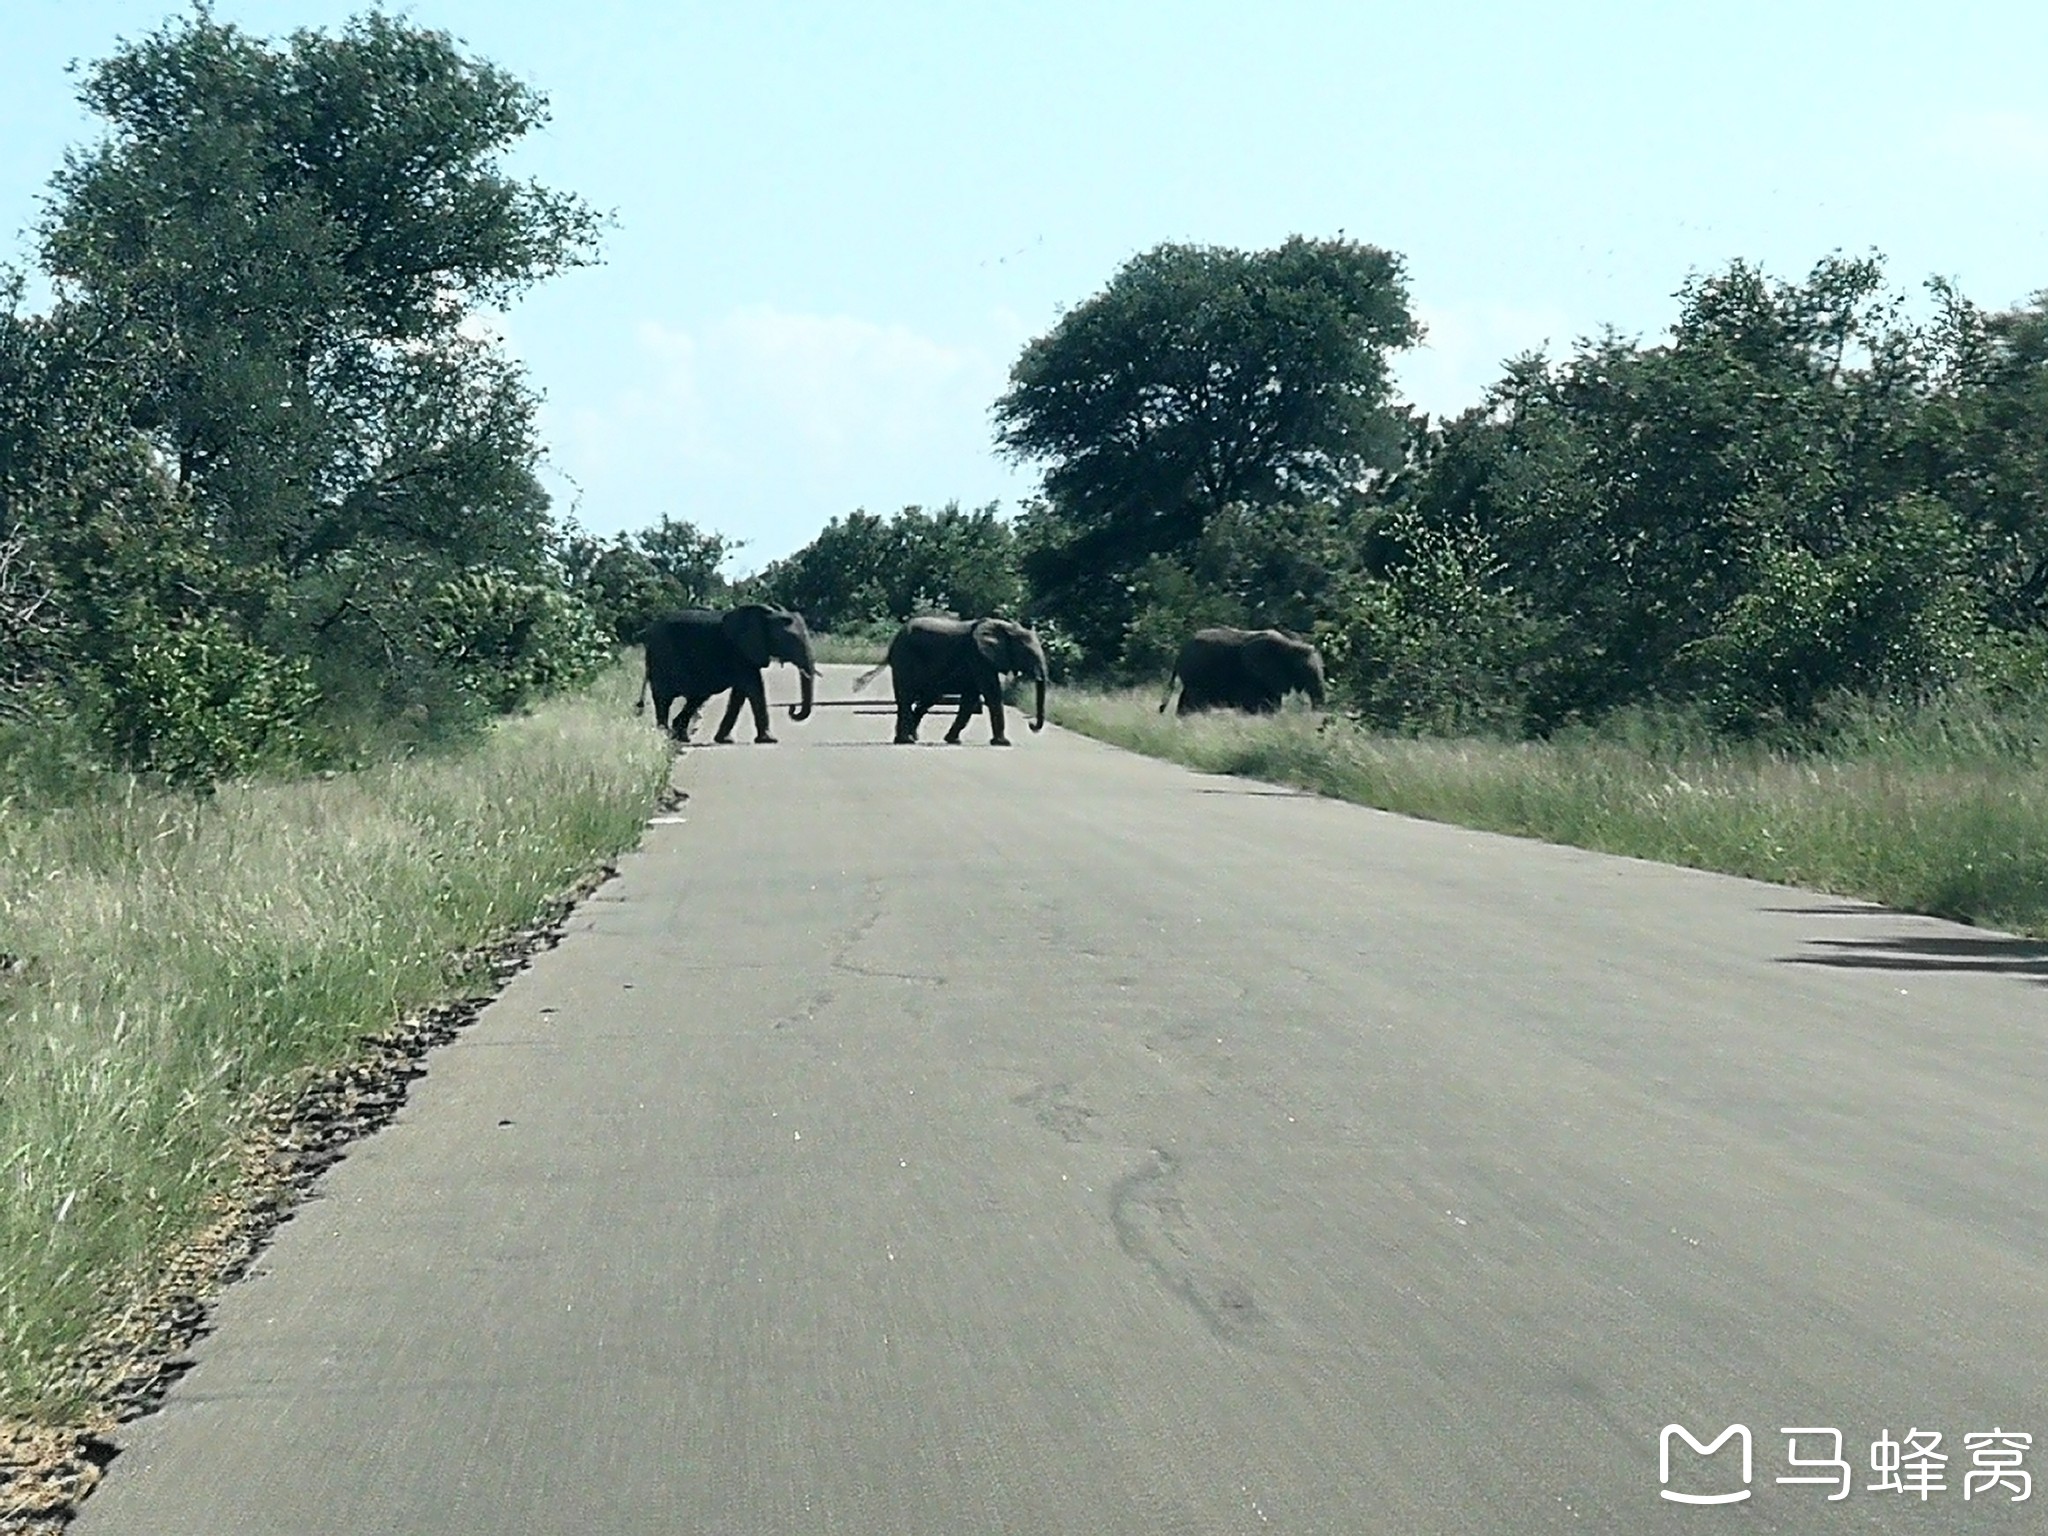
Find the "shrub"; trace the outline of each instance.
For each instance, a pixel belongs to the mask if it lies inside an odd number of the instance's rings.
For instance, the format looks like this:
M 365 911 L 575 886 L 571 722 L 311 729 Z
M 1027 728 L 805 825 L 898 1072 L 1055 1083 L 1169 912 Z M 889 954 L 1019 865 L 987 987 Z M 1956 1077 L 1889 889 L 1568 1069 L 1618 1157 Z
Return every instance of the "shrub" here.
M 494 710 L 509 710 L 534 698 L 592 678 L 614 658 L 613 644 L 590 607 L 561 589 L 495 572 L 468 572 L 441 582 L 429 599 L 423 625 L 431 651 L 459 674 L 464 687 Z
M 104 733 L 121 763 L 178 784 L 205 786 L 263 764 L 297 759 L 306 747 L 305 721 L 319 700 L 303 658 L 281 659 L 247 642 L 220 615 L 211 613 L 182 622 L 140 617 L 120 649 L 97 667 L 92 689 Z
M 1800 725 L 1814 720 L 1821 701 L 1839 693 L 1888 691 L 1907 696 L 1942 687 L 1963 674 L 1983 620 L 1962 575 L 1968 540 L 1955 518 L 1939 501 L 1915 497 L 1891 503 L 1849 547 L 1825 555 L 1807 547 L 1774 544 L 1763 551 L 1754 584 L 1732 602 L 1711 634 L 1680 652 L 1681 663 L 1695 670 L 1705 695 L 1726 729 L 1750 733 L 1779 723 Z

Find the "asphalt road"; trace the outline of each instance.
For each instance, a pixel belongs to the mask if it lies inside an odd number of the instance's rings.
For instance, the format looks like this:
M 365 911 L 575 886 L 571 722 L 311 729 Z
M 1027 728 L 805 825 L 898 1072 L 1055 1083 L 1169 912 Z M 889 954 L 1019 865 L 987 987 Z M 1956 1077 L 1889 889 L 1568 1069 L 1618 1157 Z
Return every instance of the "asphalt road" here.
M 2015 1483 L 1962 1497 L 1973 1432 L 2043 1436 L 2022 1467 L 2048 1476 L 2048 1127 L 2043 1060 L 2048 971 L 2039 947 L 1783 889 L 1416 822 L 1146 761 L 1052 729 L 995 752 L 978 720 L 963 747 L 890 748 L 888 718 L 828 708 L 772 746 L 691 750 L 676 771 L 690 798 L 459 1041 L 437 1052 L 399 1121 L 343 1160 L 238 1287 L 163 1412 L 136 1423 L 76 1529 L 115 1533 L 1025 1533 L 2042 1530 L 2048 1495 L 2013 1505 Z M 1737 1508 L 1689 1509 L 1659 1500 L 1659 1430 L 1675 1420 L 1704 1441 L 1737 1422 L 1753 1433 L 1752 1497 Z M 1871 1441 L 1940 1431 L 1943 1492 L 1872 1492 Z M 1853 1492 L 1791 1484 L 1785 1426 L 1840 1429 Z M 1706 1461 L 1678 1446 L 1671 1491 L 1740 1491 L 1736 1443 Z

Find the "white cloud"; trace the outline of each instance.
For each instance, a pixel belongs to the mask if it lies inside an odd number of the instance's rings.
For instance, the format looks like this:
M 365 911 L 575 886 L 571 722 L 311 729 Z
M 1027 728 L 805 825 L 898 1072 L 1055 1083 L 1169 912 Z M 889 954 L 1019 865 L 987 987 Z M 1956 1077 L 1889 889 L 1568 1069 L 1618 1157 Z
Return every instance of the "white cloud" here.
M 1496 305 L 1415 305 L 1415 314 L 1427 331 L 1421 345 L 1394 358 L 1392 370 L 1398 395 L 1436 417 L 1449 417 L 1479 403 L 1485 389 L 1500 378 L 1507 359 L 1529 350 L 1542 350 L 1554 357 L 1568 347 L 1581 329 L 1558 309 L 1526 309 Z

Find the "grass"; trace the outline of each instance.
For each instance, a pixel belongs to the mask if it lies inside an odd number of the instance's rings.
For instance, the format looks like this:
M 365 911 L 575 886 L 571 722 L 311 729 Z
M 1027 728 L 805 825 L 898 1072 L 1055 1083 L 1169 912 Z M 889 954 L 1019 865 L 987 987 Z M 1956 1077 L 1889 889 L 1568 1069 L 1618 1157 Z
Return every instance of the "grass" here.
M 874 665 L 882 660 L 889 642 L 889 635 L 878 638 L 858 633 L 838 634 L 813 632 L 812 637 L 814 658 L 818 663 Z
M 1646 716 L 1546 742 L 1390 738 L 1293 710 L 1264 719 L 1216 713 L 1182 719 L 1156 713 L 1156 693 L 1060 690 L 1048 708 L 1056 722 L 1107 742 L 1199 769 L 1283 783 L 1413 816 L 1863 898 L 1901 909 L 2048 938 L 2048 752 L 2039 715 L 1996 717 L 1974 707 L 1866 714 L 1844 723 L 1828 756 L 1718 742 Z
M 670 764 L 666 746 L 629 711 L 634 677 L 621 669 L 590 694 L 552 701 L 461 749 L 332 778 L 229 784 L 208 800 L 146 792 L 134 784 L 84 803 L 40 810 L 10 807 L 0 827 L 0 1127 L 0 1413 L 48 1419 L 82 1408 L 63 1366 L 168 1252 L 203 1226 L 236 1173 L 239 1151 L 265 1107 L 316 1071 L 350 1059 L 364 1039 L 424 1005 L 474 989 L 464 952 L 531 922 L 549 898 L 636 841 Z

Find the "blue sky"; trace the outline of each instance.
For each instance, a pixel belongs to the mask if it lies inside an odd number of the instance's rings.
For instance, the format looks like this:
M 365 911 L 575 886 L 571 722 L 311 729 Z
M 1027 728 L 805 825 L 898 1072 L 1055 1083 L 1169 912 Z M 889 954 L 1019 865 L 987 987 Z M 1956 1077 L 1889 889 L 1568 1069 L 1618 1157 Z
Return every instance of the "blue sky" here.
M 1945 274 L 1982 305 L 2013 305 L 2048 282 L 2048 6 L 1800 3 L 1263 3 L 850 3 L 420 0 L 396 12 L 452 35 L 548 94 L 553 122 L 520 149 L 512 165 L 616 215 L 603 265 L 553 279 L 496 322 L 546 398 L 542 422 L 558 506 L 603 534 L 675 515 L 746 541 L 738 573 L 789 552 L 845 511 L 1000 500 L 1008 511 L 1036 479 L 994 455 L 987 412 L 1018 350 L 1138 252 L 1166 240 L 1258 247 L 1341 231 L 1401 253 L 1429 340 L 1396 367 L 1406 398 L 1439 413 L 1474 403 L 1505 357 L 1534 345 L 1560 350 L 1605 324 L 1654 339 L 1685 276 L 1743 257 L 1793 279 L 1830 251 L 1883 252 L 1896 285 Z M 6 0 L 0 71 L 0 259 L 22 263 L 39 197 L 65 148 L 94 134 L 65 71 L 174 14 L 162 0 Z M 216 0 L 215 14 L 265 36 L 336 24 L 364 7 L 313 0 Z

